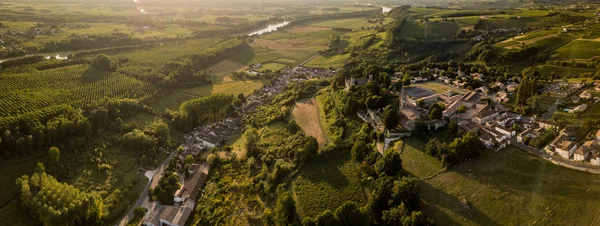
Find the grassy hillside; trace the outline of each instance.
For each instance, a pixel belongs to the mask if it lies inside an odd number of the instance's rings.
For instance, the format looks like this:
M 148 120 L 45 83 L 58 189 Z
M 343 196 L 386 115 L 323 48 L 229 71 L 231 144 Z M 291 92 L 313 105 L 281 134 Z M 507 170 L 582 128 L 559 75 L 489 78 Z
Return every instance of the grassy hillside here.
M 511 147 L 503 150 L 498 153 L 486 151 L 477 159 L 452 168 L 447 171 L 435 175 L 436 170 L 440 169 L 435 160 L 422 153 L 424 146 L 418 139 L 413 138 L 406 141 L 402 156 L 405 170 L 421 178 L 432 177 L 423 181 L 421 194 L 424 204 L 424 210 L 427 215 L 446 225 L 518 225 L 546 224 L 569 225 L 591 225 L 597 215 L 600 204 L 600 179 L 595 175 L 563 168 Z

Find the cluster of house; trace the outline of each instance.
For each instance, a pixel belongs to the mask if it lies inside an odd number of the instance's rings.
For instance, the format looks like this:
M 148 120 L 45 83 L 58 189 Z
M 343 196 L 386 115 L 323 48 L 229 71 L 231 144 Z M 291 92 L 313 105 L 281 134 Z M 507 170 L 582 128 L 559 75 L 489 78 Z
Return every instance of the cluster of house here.
M 545 87 L 542 93 L 546 93 L 562 97 L 566 97 L 571 96 L 580 91 L 584 86 L 584 84 L 582 83 L 559 82 L 558 82 L 557 83 L 553 83 Z
M 141 225 L 150 226 L 184 226 L 194 210 L 196 199 L 200 193 L 200 188 L 204 185 L 204 180 L 208 174 L 209 165 L 205 163 L 203 164 L 192 164 L 187 173 L 190 175 L 187 179 L 182 179 L 183 181 L 181 188 L 175 192 L 174 205 L 155 205 L 153 209 L 148 211 L 143 220 Z
M 290 70 L 282 71 L 278 77 L 272 79 L 271 84 L 265 86 L 258 90 L 255 90 L 251 95 L 246 98 L 248 104 L 244 107 L 243 111 L 248 112 L 253 110 L 264 103 L 271 99 L 273 96 L 282 92 L 288 84 L 296 82 L 300 82 L 309 80 L 313 79 L 328 78 L 333 76 L 336 72 L 335 70 L 318 69 L 305 67 L 301 66 L 297 66 Z
M 560 131 L 559 135 L 554 139 L 550 145 L 546 146 L 544 150 L 549 154 L 555 154 L 565 159 L 570 159 L 576 161 L 585 161 L 589 160 L 592 165 L 600 165 L 600 130 L 595 133 L 594 140 L 585 141 L 583 145 L 579 146 L 575 138 L 575 134 L 578 128 L 574 127 L 567 127 Z

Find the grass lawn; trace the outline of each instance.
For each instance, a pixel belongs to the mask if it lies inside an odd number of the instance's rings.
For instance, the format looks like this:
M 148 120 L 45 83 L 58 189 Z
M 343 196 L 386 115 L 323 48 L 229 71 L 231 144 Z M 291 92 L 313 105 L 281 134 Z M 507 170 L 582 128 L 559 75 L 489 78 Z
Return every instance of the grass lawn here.
M 280 70 L 287 66 L 287 65 L 279 63 L 275 63 L 271 62 L 272 63 L 268 63 L 264 64 L 262 68 L 260 69 L 263 71 L 269 70 L 274 71 Z
M 346 54 L 342 55 L 337 55 L 329 57 L 327 57 L 320 55 L 316 57 L 312 60 L 307 63 L 306 66 L 308 67 L 321 68 L 325 68 L 334 67 L 334 68 L 343 66 L 345 62 L 350 56 L 349 54 Z
M 452 90 L 459 93 L 465 93 L 465 91 L 440 83 L 436 82 L 425 82 L 427 83 L 422 83 L 412 84 L 412 86 L 415 86 L 424 88 L 432 91 L 439 94 Z
M 397 151 L 401 151 L 402 165 L 403 169 L 407 172 L 418 178 L 425 178 L 430 177 L 443 170 L 445 170 L 440 161 L 422 151 L 425 150 L 425 144 L 420 139 L 416 138 L 410 138 L 402 140 L 403 144 L 393 147 Z
M 485 150 L 478 159 L 463 163 L 422 182 L 421 195 L 424 204 L 423 208 L 426 215 L 445 225 L 531 225 L 535 224 L 546 225 L 590 225 L 600 209 L 600 178 L 595 175 L 559 167 L 515 148 L 510 147 L 497 153 Z M 408 152 L 402 154 L 404 169 L 414 175 L 429 175 L 436 166 L 427 155 L 415 154 L 406 154 L 411 152 L 411 148 L 404 148 Z M 413 146 L 422 151 L 423 144 L 418 144 L 418 140 L 414 140 L 417 144 Z M 418 164 L 411 164 L 414 160 Z
M 318 103 L 314 97 L 309 99 L 304 99 L 297 102 L 292 112 L 292 117 L 300 127 L 308 136 L 312 136 L 316 138 L 319 144 L 322 148 L 327 142 L 327 137 L 320 123 L 320 116 Z
M 326 210 L 331 210 L 333 211 L 347 201 L 355 201 L 360 207 L 366 203 L 367 198 L 361 185 L 359 175 L 349 155 L 341 156 L 328 156 L 312 160 L 305 164 L 297 177 L 293 182 L 293 191 L 296 202 L 297 211 L 300 217 L 313 217 L 321 213 Z

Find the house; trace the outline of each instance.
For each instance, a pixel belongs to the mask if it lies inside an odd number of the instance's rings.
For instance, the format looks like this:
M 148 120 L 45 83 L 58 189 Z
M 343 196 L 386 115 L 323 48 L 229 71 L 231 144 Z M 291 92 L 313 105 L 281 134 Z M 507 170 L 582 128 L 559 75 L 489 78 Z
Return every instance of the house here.
M 480 87 L 474 90 L 477 92 L 481 92 L 479 93 L 486 94 L 486 96 L 489 92 L 489 88 L 485 87 L 487 86 L 484 86 Z
M 472 121 L 476 123 L 483 124 L 492 120 L 500 115 L 500 112 L 499 112 L 492 106 L 488 104 L 482 107 L 477 107 L 479 108 L 476 113 L 472 119 Z
M 506 87 L 506 89 L 507 91 L 512 93 L 516 91 L 515 90 L 518 88 L 518 84 L 514 83 L 511 84 Z
M 588 160 L 589 157 L 591 152 L 593 151 L 592 146 L 594 142 L 595 141 L 588 141 L 574 152 L 574 156 L 573 156 L 575 161 L 583 161 Z
M 600 130 L 598 130 L 595 136 L 595 139 L 598 141 L 600 141 Z
M 540 135 L 533 129 L 528 129 L 524 131 L 517 135 L 517 142 L 524 143 L 526 138 L 531 139 L 538 137 Z
M 575 103 L 579 103 L 581 99 L 579 96 L 573 96 L 571 99 L 572 102 Z
M 560 127 L 557 124 L 552 122 L 543 120 L 540 120 L 537 122 L 539 127 L 545 129 L 549 130 L 553 129 L 557 129 Z
M 572 157 L 577 148 L 577 144 L 569 139 L 570 138 L 564 135 L 563 135 L 552 145 L 555 149 L 556 153 L 560 155 L 562 158 L 569 159 Z
M 367 79 L 359 78 L 355 78 L 351 77 L 345 79 L 345 90 L 348 91 L 353 87 L 360 86 L 361 86 L 367 83 L 368 81 Z
M 505 85 L 504 84 L 500 82 L 497 82 L 492 86 L 501 90 L 504 90 L 505 89 Z
M 590 161 L 592 165 L 595 165 L 600 166 L 600 151 L 596 150 L 590 154 Z
M 412 79 L 411 78 L 411 83 L 415 83 L 428 81 L 428 79 L 423 77 L 416 77 Z
M 504 91 L 499 91 L 501 92 L 496 93 L 493 98 L 495 98 L 493 99 L 497 101 L 495 102 L 503 102 L 505 103 L 509 101 L 510 100 L 509 97 L 508 93 Z
M 465 94 L 461 100 L 462 104 L 466 106 L 468 108 L 474 108 L 476 104 L 479 100 L 481 98 L 481 94 L 480 94 L 476 92 L 471 92 L 467 94 Z
M 588 105 L 586 104 L 582 104 L 578 106 L 571 110 L 569 110 L 569 113 L 573 114 L 575 113 L 579 113 L 583 112 L 587 109 Z
M 586 91 L 583 92 L 578 96 L 582 99 L 591 99 L 592 97 L 592 96 L 591 92 L 590 92 L 586 90 Z
M 495 126 L 494 129 L 496 131 L 507 136 L 508 139 L 510 139 L 516 136 L 516 131 L 507 128 L 502 126 Z
M 446 121 L 438 119 L 433 120 L 428 122 L 427 123 L 428 130 L 437 130 L 442 127 L 446 125 Z

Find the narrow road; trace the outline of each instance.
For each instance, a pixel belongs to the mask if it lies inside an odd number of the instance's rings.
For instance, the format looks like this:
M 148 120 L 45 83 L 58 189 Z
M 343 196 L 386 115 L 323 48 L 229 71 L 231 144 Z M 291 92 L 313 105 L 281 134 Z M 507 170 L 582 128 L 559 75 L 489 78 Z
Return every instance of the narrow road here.
M 561 103 L 561 100 L 559 99 L 550 107 L 542 118 L 545 120 L 550 120 L 553 115 L 557 109 L 558 105 L 562 104 Z
M 571 161 L 569 160 L 547 154 L 543 149 L 538 150 L 532 147 L 523 144 L 516 141 L 516 138 L 512 138 L 511 144 L 516 147 L 531 154 L 535 155 L 556 165 L 580 171 L 592 173 L 596 174 L 600 174 L 600 166 Z
M 134 217 L 134 210 L 138 207 L 142 206 L 145 203 L 149 201 L 148 194 L 148 189 L 152 187 L 152 185 L 157 183 L 161 176 L 164 170 L 171 160 L 176 154 L 178 152 L 173 151 L 165 161 L 161 165 L 157 167 L 148 183 L 145 188 L 140 195 L 138 199 L 125 216 L 114 225 L 119 226 L 124 226 L 128 224 L 130 220 Z

